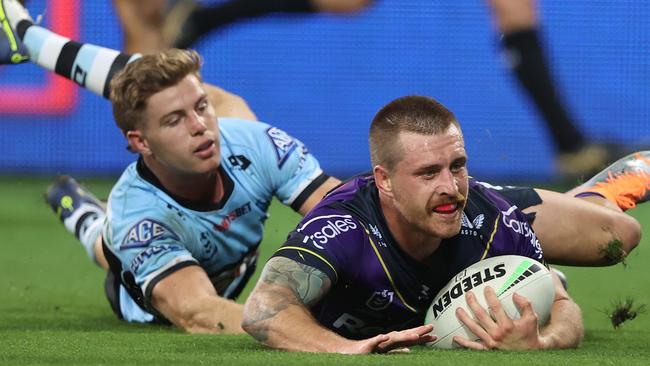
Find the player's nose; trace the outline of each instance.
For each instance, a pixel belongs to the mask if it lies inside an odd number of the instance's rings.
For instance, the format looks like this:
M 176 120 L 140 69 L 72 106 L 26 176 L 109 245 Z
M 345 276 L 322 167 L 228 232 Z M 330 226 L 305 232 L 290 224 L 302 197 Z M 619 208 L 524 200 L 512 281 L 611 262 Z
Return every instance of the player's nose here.
M 437 183 L 437 187 L 438 194 L 443 195 L 449 195 L 453 196 L 458 194 L 459 191 L 458 182 L 456 178 L 452 172 L 448 169 L 443 169 L 438 176 Z
M 193 110 L 189 115 L 187 119 L 188 129 L 191 135 L 201 134 L 207 130 L 207 127 L 205 122 L 205 118 Z

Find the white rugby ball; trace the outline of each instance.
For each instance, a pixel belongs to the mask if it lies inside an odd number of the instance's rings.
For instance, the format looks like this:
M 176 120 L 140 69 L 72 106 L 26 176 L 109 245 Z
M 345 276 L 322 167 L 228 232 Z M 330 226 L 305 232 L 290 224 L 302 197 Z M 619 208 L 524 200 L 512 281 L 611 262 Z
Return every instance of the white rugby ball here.
M 478 262 L 457 274 L 436 296 L 426 315 L 425 324 L 433 324 L 433 334 L 437 335 L 438 339 L 428 345 L 438 348 L 453 348 L 453 336 L 461 336 L 471 340 L 479 339 L 460 322 L 455 313 L 457 308 L 462 307 L 471 317 L 472 313 L 466 302 L 465 293 L 471 290 L 483 308 L 488 309 L 484 294 L 485 287 L 490 286 L 494 289 L 506 313 L 513 319 L 518 319 L 520 315 L 518 310 L 512 299 L 514 292 L 529 299 L 538 317 L 539 325 L 545 324 L 549 317 L 554 297 L 554 286 L 550 271 L 542 264 L 527 257 L 512 255 L 505 255 L 486 259 Z

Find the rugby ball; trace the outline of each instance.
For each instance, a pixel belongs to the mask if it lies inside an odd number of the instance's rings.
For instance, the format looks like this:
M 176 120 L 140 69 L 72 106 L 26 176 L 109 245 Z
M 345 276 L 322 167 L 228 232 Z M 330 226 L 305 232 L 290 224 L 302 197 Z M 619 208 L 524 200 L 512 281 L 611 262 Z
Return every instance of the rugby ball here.
M 554 298 L 554 287 L 551 273 L 543 264 L 527 257 L 512 255 L 506 255 L 489 258 L 478 262 L 457 274 L 436 296 L 427 312 L 425 319 L 425 324 L 433 324 L 432 334 L 438 335 L 438 339 L 428 345 L 438 348 L 454 348 L 453 337 L 458 335 L 471 340 L 479 339 L 462 324 L 456 315 L 456 309 L 462 307 L 468 314 L 473 315 L 465 300 L 465 293 L 471 290 L 483 308 L 488 309 L 484 294 L 485 286 L 491 286 L 495 291 L 506 313 L 513 319 L 519 318 L 520 314 L 512 299 L 514 292 L 529 299 L 538 317 L 538 321 L 541 326 L 546 323 L 550 315 L 551 308 Z

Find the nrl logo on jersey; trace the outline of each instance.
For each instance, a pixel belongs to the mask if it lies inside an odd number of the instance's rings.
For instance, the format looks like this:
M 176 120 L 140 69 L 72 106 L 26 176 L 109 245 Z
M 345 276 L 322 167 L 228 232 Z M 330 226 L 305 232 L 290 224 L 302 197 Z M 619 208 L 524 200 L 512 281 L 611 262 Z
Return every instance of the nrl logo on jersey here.
M 175 233 L 164 224 L 152 219 L 143 219 L 136 224 L 130 229 L 128 231 L 124 239 L 120 248 L 121 249 L 139 248 L 148 246 L 153 240 L 172 239 L 178 241 L 180 240 L 177 234 Z
M 377 311 L 386 309 L 393 301 L 394 297 L 394 291 L 384 290 L 382 291 L 375 291 L 371 296 L 366 302 L 366 305 L 371 309 Z
M 471 222 L 463 211 L 461 219 L 461 224 L 462 228 L 460 233 L 463 235 L 477 236 L 479 235 L 478 230 L 482 228 L 485 219 L 484 214 L 478 214 Z
M 278 164 L 278 167 L 282 167 L 293 150 L 295 150 L 298 145 L 294 139 L 285 132 L 275 127 L 271 127 L 265 131 L 273 144 L 275 148 L 276 156 Z

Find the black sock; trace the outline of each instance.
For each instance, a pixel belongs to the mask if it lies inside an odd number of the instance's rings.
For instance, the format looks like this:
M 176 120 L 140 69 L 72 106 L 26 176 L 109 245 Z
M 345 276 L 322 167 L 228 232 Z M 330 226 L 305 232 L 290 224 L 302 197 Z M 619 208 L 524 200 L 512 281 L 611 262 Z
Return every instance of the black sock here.
M 575 152 L 584 146 L 585 138 L 574 124 L 562 102 L 551 77 L 536 29 L 528 29 L 504 35 L 503 40 L 503 45 L 510 54 L 508 59 L 512 62 L 511 66 L 517 77 L 533 100 L 543 117 L 560 152 Z
M 312 4 L 311 0 L 232 0 L 218 5 L 196 9 L 188 19 L 184 28 L 184 32 L 191 33 L 181 36 L 185 38 L 178 41 L 175 46 L 181 48 L 187 48 L 199 38 L 209 32 L 240 20 L 253 18 L 275 12 L 296 13 L 309 13 L 317 11 Z

